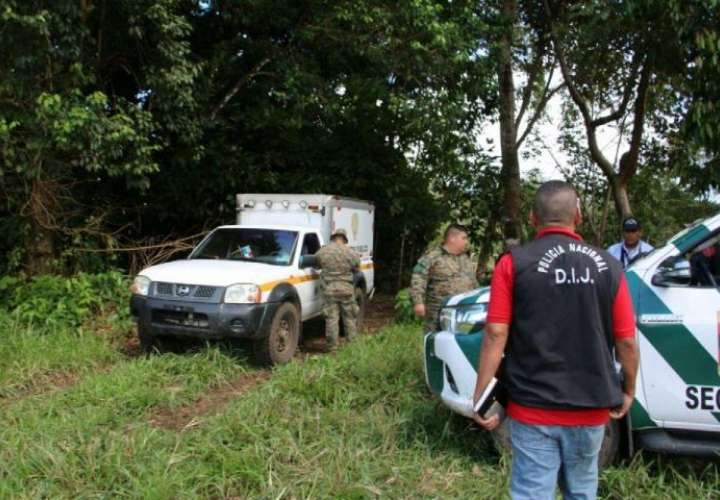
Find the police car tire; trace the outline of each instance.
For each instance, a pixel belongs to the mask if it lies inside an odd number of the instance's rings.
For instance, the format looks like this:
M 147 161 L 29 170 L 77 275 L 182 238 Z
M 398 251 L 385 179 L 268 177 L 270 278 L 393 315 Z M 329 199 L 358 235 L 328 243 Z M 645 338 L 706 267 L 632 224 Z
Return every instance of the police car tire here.
M 275 365 L 284 364 L 290 361 L 296 352 L 299 340 L 300 328 L 300 315 L 297 307 L 289 301 L 281 305 L 276 311 L 270 326 L 268 335 L 256 340 L 253 345 L 254 356 L 258 363 L 270 366 Z
M 603 469 L 613 463 L 617 457 L 620 445 L 621 428 L 618 420 L 611 419 L 606 426 L 602 444 L 599 455 L 598 462 L 599 469 Z
M 491 435 L 497 452 L 501 455 L 511 456 L 512 449 L 512 445 L 510 437 L 509 421 L 506 417 L 498 427 L 491 431 Z
M 602 445 L 599 453 L 598 462 L 598 466 L 600 470 L 612 464 L 617 456 L 619 450 L 620 440 L 620 426 L 618 420 L 610 420 L 606 426 Z M 512 453 L 512 446 L 508 419 L 506 418 L 498 427 L 491 432 L 493 442 L 499 454 L 510 457 Z

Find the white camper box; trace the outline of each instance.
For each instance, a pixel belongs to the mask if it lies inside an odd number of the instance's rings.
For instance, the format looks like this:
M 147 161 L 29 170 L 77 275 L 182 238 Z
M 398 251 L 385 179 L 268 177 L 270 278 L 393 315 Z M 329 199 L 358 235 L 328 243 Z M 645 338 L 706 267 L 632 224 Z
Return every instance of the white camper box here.
M 372 266 L 374 233 L 374 205 L 370 202 L 332 195 L 313 194 L 309 195 L 287 194 L 237 194 L 237 224 L 247 226 L 276 224 L 311 227 L 319 231 L 326 244 L 334 230 L 341 228 L 346 230 L 350 246 L 361 255 L 369 293 L 374 287 L 374 279 Z

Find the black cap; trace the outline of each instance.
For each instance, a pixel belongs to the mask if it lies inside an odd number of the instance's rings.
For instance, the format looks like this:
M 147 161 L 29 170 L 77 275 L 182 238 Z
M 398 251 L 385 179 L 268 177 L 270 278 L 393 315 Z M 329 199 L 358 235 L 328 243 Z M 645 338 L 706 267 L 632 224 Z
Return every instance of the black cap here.
M 634 217 L 628 217 L 623 220 L 622 227 L 624 231 L 636 231 L 641 229 L 640 221 Z

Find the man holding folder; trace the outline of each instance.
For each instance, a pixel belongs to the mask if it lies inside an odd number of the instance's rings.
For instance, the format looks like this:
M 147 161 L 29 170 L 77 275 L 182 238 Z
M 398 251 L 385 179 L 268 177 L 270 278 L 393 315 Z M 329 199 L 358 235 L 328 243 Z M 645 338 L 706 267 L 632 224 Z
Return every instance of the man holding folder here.
M 507 411 L 513 449 L 510 493 L 513 499 L 553 499 L 558 481 L 565 498 L 597 498 L 598 458 L 606 424 L 610 418 L 623 418 L 634 398 L 638 358 L 632 303 L 621 265 L 605 251 L 585 244 L 575 230 L 582 220 L 577 195 L 571 185 L 561 181 L 549 181 L 539 187 L 530 217 L 538 231 L 536 239 L 524 246 L 514 248 L 500 259 L 493 274 L 486 332 L 480 356 L 474 400 L 478 401 L 497 371 L 504 352 L 505 358 L 502 380 L 508 393 Z M 475 420 L 489 431 L 501 423 L 497 415 L 487 418 L 477 414 Z M 615 371 L 613 349 L 622 368 L 622 384 Z

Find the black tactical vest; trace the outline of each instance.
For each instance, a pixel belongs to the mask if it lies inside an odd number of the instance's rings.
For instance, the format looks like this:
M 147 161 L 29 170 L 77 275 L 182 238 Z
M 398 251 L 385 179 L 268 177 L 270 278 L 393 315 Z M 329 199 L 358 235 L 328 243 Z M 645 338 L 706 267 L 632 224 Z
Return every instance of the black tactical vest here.
M 524 246 L 511 250 L 514 272 L 513 315 L 506 353 L 504 377 L 511 400 L 524 406 L 552 409 L 577 409 L 610 408 L 620 405 L 623 399 L 618 376 L 613 362 L 613 305 L 623 271 L 619 263 L 606 252 L 562 234 L 550 233 Z

